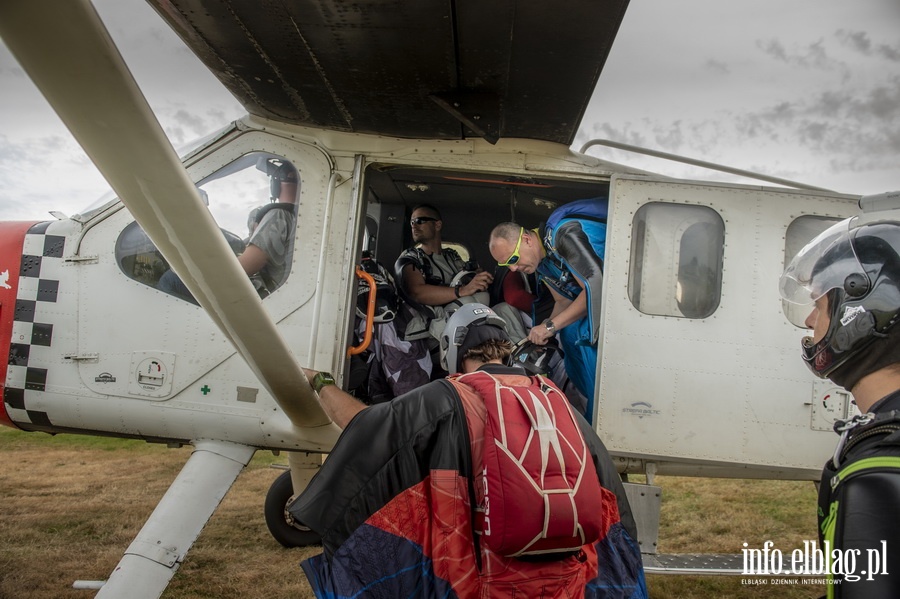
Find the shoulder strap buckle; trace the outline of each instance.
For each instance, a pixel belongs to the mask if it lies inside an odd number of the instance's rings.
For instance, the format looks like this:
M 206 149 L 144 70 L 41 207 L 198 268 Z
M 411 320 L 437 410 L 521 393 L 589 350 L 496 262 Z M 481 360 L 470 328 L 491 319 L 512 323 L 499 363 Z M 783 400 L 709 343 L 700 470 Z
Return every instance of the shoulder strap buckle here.
M 854 416 L 853 418 L 846 420 L 836 420 L 833 427 L 835 432 L 840 434 L 854 429 L 859 426 L 863 426 L 874 421 L 876 416 L 872 413 L 867 413 Z
M 875 414 L 869 413 L 855 416 L 848 420 L 839 420 L 835 422 L 834 427 L 835 432 L 839 433 L 841 436 L 834 453 L 832 460 L 835 470 L 839 469 L 843 458 L 844 450 L 851 432 L 858 427 L 869 424 L 875 420 Z

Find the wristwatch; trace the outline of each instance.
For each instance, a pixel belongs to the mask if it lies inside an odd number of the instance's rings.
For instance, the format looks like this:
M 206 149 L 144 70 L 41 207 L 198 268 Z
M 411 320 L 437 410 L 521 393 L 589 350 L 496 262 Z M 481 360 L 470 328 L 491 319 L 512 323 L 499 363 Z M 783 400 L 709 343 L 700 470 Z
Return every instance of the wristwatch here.
M 327 372 L 318 372 L 310 382 L 312 387 L 317 394 L 321 391 L 323 387 L 330 385 L 335 385 L 335 380 L 332 374 Z
M 556 327 L 552 320 L 548 319 L 543 323 L 546 328 L 551 335 L 555 334 L 556 330 Z

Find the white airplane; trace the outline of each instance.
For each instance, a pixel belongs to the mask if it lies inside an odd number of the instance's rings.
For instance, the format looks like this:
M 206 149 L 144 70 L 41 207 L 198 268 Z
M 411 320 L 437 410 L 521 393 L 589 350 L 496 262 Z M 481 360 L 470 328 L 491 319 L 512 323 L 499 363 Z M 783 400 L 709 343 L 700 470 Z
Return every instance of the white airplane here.
M 50 222 L 0 223 L 0 313 L 0 423 L 27 431 L 107 435 L 195 447 L 193 454 L 97 596 L 159 597 L 231 484 L 257 450 L 288 451 L 291 470 L 275 482 L 267 500 L 269 530 L 286 546 L 315 542 L 314 533 L 294 527 L 283 507 L 302 489 L 340 433 L 321 409 L 299 365 L 331 371 L 346 388 L 350 383 L 358 282 L 354 267 L 366 250 L 389 265 L 409 242 L 410 207 L 425 202 L 441 208 L 449 240 L 490 271 L 487 237 L 494 224 L 511 219 L 534 227 L 565 202 L 591 197 L 608 197 L 608 234 L 602 292 L 595 426 L 624 474 L 647 474 L 648 485 L 629 485 L 648 565 L 660 571 L 685 571 L 686 565 L 654 558 L 660 500 L 654 474 L 814 480 L 835 443 L 831 423 L 853 411 L 848 393 L 810 375 L 797 356 L 805 315 L 780 302 L 777 282 L 786 262 L 817 232 L 857 211 L 859 198 L 761 176 L 769 185 L 740 185 L 671 179 L 595 158 L 569 148 L 627 6 L 627 0 L 565 0 L 561 3 L 345 3 L 323 0 L 261 5 L 253 1 L 149 0 L 250 113 L 179 157 L 172 148 L 88 0 L 54 3 L 14 0 L 0 3 L 0 36 L 109 182 L 117 197 L 74 216 Z M 249 210 L 270 198 L 271 171 L 287 161 L 296 167 L 300 179 L 293 244 L 283 277 L 263 300 L 239 260 Z M 170 270 L 190 295 L 161 290 Z

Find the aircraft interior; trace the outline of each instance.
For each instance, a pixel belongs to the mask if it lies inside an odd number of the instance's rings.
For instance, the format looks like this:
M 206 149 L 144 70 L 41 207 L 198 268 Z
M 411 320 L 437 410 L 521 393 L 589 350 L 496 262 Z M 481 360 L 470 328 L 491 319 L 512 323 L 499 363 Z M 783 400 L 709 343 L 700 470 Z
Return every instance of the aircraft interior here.
M 425 204 L 438 208 L 442 217 L 442 245 L 454 249 L 471 265 L 496 275 L 497 264 L 490 254 L 488 240 L 494 226 L 505 221 L 513 221 L 529 228 L 535 228 L 545 222 L 553 210 L 570 201 L 588 198 L 608 198 L 609 183 L 587 182 L 432 169 L 374 164 L 366 170 L 364 198 L 367 207 L 360 246 L 361 254 L 373 257 L 396 279 L 394 264 L 401 252 L 413 245 L 410 223 L 410 217 L 416 206 Z M 360 377 L 367 371 L 357 359 L 351 362 L 351 373 L 348 387 L 363 400 L 367 400 L 367 392 Z M 431 353 L 435 369 L 432 376 L 442 375 L 435 345 Z
M 400 253 L 412 244 L 409 217 L 414 207 L 420 204 L 429 204 L 441 211 L 443 222 L 442 236 L 444 244 L 455 247 L 465 259 L 475 260 L 482 269 L 492 272 L 496 265 L 488 250 L 488 238 L 493 227 L 500 222 L 513 221 L 532 229 L 544 222 L 553 210 L 568 202 L 580 199 L 608 196 L 609 183 L 564 181 L 547 178 L 523 178 L 504 175 L 373 165 L 366 172 L 366 208 L 365 238 L 361 248 L 372 252 L 377 260 L 390 268 Z

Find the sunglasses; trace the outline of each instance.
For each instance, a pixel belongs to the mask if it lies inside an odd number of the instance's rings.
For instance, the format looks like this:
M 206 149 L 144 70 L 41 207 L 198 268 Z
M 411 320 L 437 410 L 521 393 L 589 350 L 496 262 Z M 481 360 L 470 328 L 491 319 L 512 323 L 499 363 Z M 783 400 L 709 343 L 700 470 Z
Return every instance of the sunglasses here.
M 504 267 L 517 264 L 520 259 L 519 252 L 524 232 L 524 227 L 522 227 L 514 250 L 511 256 L 504 262 L 497 264 L 501 267 Z
M 433 217 L 429 217 L 425 216 L 426 217 L 418 217 L 410 219 L 410 225 L 413 226 L 420 225 L 429 222 L 438 221 L 439 219 Z

